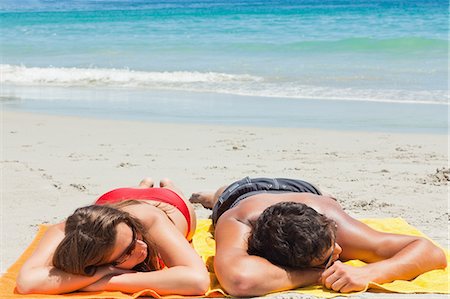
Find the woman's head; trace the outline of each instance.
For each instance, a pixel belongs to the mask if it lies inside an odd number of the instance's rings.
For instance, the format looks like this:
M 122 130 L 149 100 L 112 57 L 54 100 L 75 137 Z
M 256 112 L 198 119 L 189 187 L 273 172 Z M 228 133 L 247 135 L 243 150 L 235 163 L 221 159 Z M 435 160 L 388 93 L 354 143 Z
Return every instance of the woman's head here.
M 141 223 L 128 213 L 119 209 L 110 206 L 93 205 L 77 209 L 67 220 L 65 226 L 65 236 L 55 251 L 53 258 L 53 262 L 54 266 L 64 271 L 75 274 L 88 275 L 94 275 L 97 266 L 117 262 L 115 266 L 126 268 L 131 268 L 136 267 L 140 270 L 154 270 L 156 257 L 149 247 L 149 242 L 143 239 L 143 234 L 144 230 Z M 133 251 L 137 250 L 139 246 L 139 258 L 130 258 L 131 255 L 136 256 Z M 143 265 L 131 264 L 140 259 L 144 259 Z M 117 261 L 117 259 L 123 259 L 127 256 L 127 260 Z M 135 245 L 131 244 L 132 240 Z
M 135 266 L 144 262 L 148 254 L 148 246 L 143 239 L 142 235 L 134 228 L 125 223 L 119 223 L 116 227 L 117 232 L 116 235 L 117 236 L 114 248 L 108 259 L 108 263 L 119 268 L 130 269 L 134 268 Z

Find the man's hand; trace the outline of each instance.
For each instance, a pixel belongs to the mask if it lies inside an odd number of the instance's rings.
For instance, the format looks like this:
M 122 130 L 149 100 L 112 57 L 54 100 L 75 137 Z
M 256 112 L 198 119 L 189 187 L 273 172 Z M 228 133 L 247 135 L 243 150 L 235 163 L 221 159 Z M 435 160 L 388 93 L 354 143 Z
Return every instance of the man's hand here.
M 336 261 L 332 266 L 325 270 L 322 274 L 321 281 L 322 285 L 329 289 L 343 293 L 355 291 L 360 291 L 365 290 L 371 280 L 370 271 L 364 267 L 355 267 L 346 265 L 339 261 Z

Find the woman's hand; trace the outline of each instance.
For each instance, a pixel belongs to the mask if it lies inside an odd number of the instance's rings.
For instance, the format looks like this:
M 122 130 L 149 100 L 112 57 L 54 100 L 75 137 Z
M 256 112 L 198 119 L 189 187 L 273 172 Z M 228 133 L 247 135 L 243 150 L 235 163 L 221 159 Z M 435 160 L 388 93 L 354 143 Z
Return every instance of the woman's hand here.
M 105 276 L 112 275 L 117 275 L 127 273 L 132 273 L 136 272 L 135 270 L 125 269 L 120 268 L 110 265 L 112 264 L 108 264 L 106 265 L 105 265 L 97 267 L 96 275 L 99 275 L 103 277 Z
M 115 276 L 127 273 L 134 273 L 137 271 L 131 270 L 118 268 L 111 265 L 105 265 L 97 268 L 96 275 L 104 276 L 102 278 L 91 284 L 79 290 L 82 291 L 90 292 L 97 291 L 104 291 L 108 290 L 106 288 L 110 279 L 114 276 Z

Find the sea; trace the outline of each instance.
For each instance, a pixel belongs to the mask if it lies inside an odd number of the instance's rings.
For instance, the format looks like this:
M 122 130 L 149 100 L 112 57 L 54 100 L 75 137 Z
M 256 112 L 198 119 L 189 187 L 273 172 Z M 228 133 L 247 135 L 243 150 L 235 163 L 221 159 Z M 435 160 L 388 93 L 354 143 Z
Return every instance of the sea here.
M 29 111 L 39 113 L 160 122 L 316 128 L 326 129 L 448 134 L 449 100 L 448 76 L 449 66 L 449 17 L 447 0 L 300 0 L 293 1 L 201 0 L 144 1 L 140 0 L 0 0 L 0 101 L 2 110 Z

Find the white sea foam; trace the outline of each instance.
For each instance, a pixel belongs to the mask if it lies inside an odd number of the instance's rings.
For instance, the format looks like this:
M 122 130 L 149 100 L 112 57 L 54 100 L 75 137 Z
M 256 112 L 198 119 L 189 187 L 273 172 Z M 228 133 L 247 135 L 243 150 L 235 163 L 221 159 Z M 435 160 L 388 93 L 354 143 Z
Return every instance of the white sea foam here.
M 98 86 L 109 87 L 126 87 L 162 90 L 172 90 L 198 92 L 205 92 L 251 96 L 308 99 L 344 100 L 413 103 L 443 104 L 448 105 L 448 94 L 446 90 L 407 90 L 346 88 L 305 85 L 297 81 L 276 81 L 261 77 L 245 74 L 232 74 L 213 72 L 190 72 L 186 71 L 166 72 L 153 72 L 124 69 L 88 68 L 70 68 L 50 67 L 46 68 L 18 66 L 2 64 L 0 68 L 0 83 L 25 86 L 61 86 L 94 87 Z
M 118 86 L 144 86 L 158 83 L 162 84 L 179 83 L 214 82 L 245 81 L 257 81 L 262 78 L 246 75 L 235 75 L 211 72 L 186 72 L 182 71 L 174 72 L 148 72 L 125 69 L 82 68 L 59 68 L 53 67 L 45 68 L 7 65 L 2 64 L 0 68 L 2 75 L 1 82 L 8 83 L 30 85 L 38 84 L 45 85 L 87 86 L 98 85 L 107 86 L 111 85 Z

